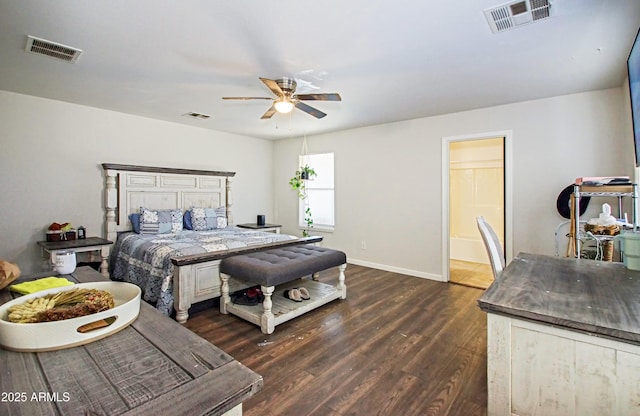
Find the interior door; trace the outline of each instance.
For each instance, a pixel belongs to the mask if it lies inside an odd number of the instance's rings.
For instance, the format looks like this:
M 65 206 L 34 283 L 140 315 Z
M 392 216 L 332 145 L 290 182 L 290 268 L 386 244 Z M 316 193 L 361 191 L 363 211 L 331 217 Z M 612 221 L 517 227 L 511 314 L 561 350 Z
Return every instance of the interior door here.
M 505 137 L 458 140 L 449 142 L 449 242 L 449 281 L 476 287 L 487 288 L 493 279 L 488 257 L 476 223 L 476 217 L 483 216 L 500 237 L 502 247 L 505 247 L 505 173 L 504 164 L 505 152 Z

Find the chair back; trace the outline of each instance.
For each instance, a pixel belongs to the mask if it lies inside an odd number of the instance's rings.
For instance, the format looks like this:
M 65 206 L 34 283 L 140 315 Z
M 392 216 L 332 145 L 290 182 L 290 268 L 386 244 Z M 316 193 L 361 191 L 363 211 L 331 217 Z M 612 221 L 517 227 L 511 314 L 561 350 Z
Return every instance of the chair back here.
M 482 216 L 477 216 L 477 224 L 486 248 L 495 279 L 497 280 L 505 267 L 505 260 L 504 253 L 499 238 L 493 229 Z

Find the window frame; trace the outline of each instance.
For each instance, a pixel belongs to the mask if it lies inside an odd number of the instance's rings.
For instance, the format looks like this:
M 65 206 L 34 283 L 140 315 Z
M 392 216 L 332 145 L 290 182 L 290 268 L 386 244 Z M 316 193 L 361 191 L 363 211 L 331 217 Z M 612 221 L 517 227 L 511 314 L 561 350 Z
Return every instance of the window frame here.
M 312 161 L 314 157 L 320 156 L 331 155 L 331 167 L 333 171 L 333 181 L 330 187 L 313 187 L 313 180 L 309 181 L 306 181 L 305 185 L 307 196 L 310 191 L 331 191 L 333 198 L 333 203 L 330 208 L 333 219 L 333 224 L 324 224 L 316 222 L 314 217 L 314 222 L 310 230 L 314 230 L 324 232 L 333 232 L 335 228 L 335 152 L 325 152 L 323 153 L 319 153 L 303 155 L 299 155 L 299 166 L 301 167 L 308 166 L 312 168 L 321 176 L 321 173 Z M 312 219 L 313 217 L 313 206 L 310 206 L 309 196 L 303 199 L 299 198 L 298 201 L 298 226 L 300 230 L 307 230 L 307 225 L 305 221 L 305 214 L 307 207 L 311 208 Z

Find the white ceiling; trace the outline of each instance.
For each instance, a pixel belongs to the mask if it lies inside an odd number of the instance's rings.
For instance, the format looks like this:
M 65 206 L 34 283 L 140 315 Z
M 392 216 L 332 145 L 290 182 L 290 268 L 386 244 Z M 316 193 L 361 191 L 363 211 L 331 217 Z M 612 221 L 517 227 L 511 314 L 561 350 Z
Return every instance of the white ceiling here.
M 554 0 L 552 18 L 496 34 L 491 32 L 482 10 L 505 2 L 501 0 L 384 0 L 230 0 L 1 0 L 0 5 L 0 89 L 254 137 L 274 139 L 334 131 L 579 92 L 621 86 L 626 78 L 626 59 L 640 23 L 640 0 Z M 306 102 L 329 114 L 320 120 L 298 110 L 266 120 L 259 119 L 269 106 L 269 101 L 223 101 L 222 96 L 268 96 L 272 94 L 257 77 L 275 78 L 293 75 L 298 81 L 298 92 L 339 92 L 342 102 Z M 25 52 L 27 34 L 82 49 L 81 57 L 73 64 Z M 181 116 L 189 111 L 211 115 L 206 121 Z

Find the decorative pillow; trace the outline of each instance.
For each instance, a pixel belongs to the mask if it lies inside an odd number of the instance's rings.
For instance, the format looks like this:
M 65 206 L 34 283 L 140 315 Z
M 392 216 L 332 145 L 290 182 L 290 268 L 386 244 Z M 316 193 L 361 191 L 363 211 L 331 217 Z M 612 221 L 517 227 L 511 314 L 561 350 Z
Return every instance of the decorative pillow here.
M 217 220 L 217 228 L 226 228 L 228 224 L 227 223 L 226 211 L 226 207 L 222 206 L 215 209 Z
M 224 206 L 216 208 L 209 208 L 193 207 L 184 213 L 184 228 L 189 230 L 200 231 L 210 230 L 218 228 L 223 228 L 227 227 L 226 208 Z
M 140 232 L 143 234 L 152 234 L 175 233 L 183 230 L 183 217 L 181 209 L 165 210 L 152 210 L 142 207 L 140 209 Z
M 193 207 L 190 209 L 190 213 L 192 228 L 195 231 L 201 231 L 210 230 L 218 228 L 217 223 L 218 223 L 216 210 L 212 208 L 203 208 Z
M 136 233 L 140 234 L 140 214 L 138 213 L 132 213 L 129 215 L 129 219 L 132 225 L 133 231 Z
M 187 230 L 193 230 L 193 228 L 191 216 L 191 212 L 190 210 L 186 210 L 183 215 L 183 228 Z

